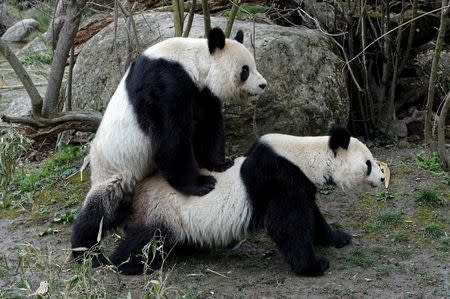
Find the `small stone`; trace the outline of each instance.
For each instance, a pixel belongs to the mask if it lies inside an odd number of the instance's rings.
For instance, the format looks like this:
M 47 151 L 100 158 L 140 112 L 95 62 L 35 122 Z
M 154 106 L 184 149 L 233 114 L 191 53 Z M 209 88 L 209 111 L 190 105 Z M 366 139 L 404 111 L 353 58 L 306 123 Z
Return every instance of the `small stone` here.
M 394 120 L 390 123 L 389 128 L 397 137 L 402 138 L 407 137 L 408 131 L 408 129 L 405 121 L 403 120 Z

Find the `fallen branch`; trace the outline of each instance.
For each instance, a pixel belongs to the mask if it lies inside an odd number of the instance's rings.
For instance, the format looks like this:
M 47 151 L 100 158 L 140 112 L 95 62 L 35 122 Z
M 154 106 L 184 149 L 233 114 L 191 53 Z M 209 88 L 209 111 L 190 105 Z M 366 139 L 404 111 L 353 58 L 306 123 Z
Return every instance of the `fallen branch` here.
M 18 116 L 20 117 L 3 115 L 1 119 L 4 123 L 9 123 L 25 125 L 33 129 L 37 132 L 29 135 L 30 138 L 35 139 L 40 139 L 52 136 L 66 130 L 74 130 L 88 132 L 95 132 L 100 124 L 101 118 L 91 114 L 80 112 L 68 112 L 56 117 L 48 119 L 40 116 Z

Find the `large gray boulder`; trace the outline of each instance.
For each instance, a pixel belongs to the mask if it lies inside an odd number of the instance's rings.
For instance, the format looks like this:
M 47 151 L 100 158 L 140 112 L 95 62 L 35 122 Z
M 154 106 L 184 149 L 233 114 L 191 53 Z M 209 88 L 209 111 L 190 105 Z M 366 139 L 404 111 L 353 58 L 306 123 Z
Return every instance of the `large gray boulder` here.
M 267 91 L 256 100 L 242 106 L 227 103 L 224 107 L 227 153 L 241 153 L 254 141 L 256 137 L 268 132 L 278 132 L 302 135 L 316 135 L 325 133 L 335 123 L 347 123 L 349 111 L 349 100 L 346 88 L 345 68 L 331 39 L 317 31 L 307 29 L 289 28 L 273 25 L 255 24 L 255 49 L 257 65 L 260 72 L 268 81 Z M 76 109 L 103 111 L 124 73 L 127 34 L 122 20 L 114 38 L 114 23 L 105 28 L 85 44 L 79 55 L 74 68 L 73 104 Z M 162 40 L 173 36 L 174 31 L 171 13 L 144 13 L 135 18 L 139 40 L 139 45 L 144 49 Z M 244 44 L 253 51 L 250 38 L 253 31 L 253 23 L 236 21 L 232 32 L 242 29 L 245 33 Z M 201 16 L 195 16 L 190 37 L 203 37 L 203 21 Z M 226 18 L 212 18 L 212 25 L 224 28 Z
M 6 30 L 2 37 L 5 41 L 12 42 L 19 42 L 23 41 L 27 38 L 34 32 L 38 30 L 39 26 L 39 22 L 33 19 L 25 19 L 23 20 L 18 22 Z

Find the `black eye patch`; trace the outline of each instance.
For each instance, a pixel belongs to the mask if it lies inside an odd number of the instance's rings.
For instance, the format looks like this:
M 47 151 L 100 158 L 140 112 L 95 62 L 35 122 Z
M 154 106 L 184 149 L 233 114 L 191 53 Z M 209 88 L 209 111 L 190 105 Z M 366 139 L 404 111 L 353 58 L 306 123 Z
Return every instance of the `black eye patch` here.
M 370 174 L 372 170 L 372 166 L 370 160 L 367 160 L 366 162 L 367 168 L 368 166 L 367 171 L 367 175 L 371 175 Z
M 248 79 L 249 75 L 249 67 L 247 65 L 243 65 L 245 66 L 242 66 L 241 75 L 240 73 L 241 82 L 245 82 Z

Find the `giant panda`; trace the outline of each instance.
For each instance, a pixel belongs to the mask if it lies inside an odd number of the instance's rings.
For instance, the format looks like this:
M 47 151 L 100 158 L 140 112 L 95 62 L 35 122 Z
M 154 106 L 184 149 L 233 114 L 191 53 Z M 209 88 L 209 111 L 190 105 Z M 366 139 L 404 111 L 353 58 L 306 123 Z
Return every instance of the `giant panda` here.
M 384 180 L 384 176 L 368 148 L 357 139 L 351 138 L 349 132 L 344 128 L 336 128 L 331 131 L 330 136 L 312 137 L 301 137 L 279 134 L 264 135 L 254 144 L 245 157 L 237 158 L 233 166 L 222 173 L 214 172 L 210 173 L 217 181 L 215 189 L 203 197 L 188 196 L 177 191 L 159 174 L 144 181 L 137 187 L 132 209 L 128 218 L 124 221 L 125 237 L 121 240 L 109 259 L 102 257 L 101 261 L 114 263 L 123 274 L 138 274 L 143 272 L 142 250 L 154 236 L 164 240 L 163 247 L 166 252 L 175 252 L 188 249 L 224 247 L 243 238 L 251 228 L 264 227 L 271 238 L 276 244 L 282 256 L 296 274 L 312 276 L 322 275 L 330 265 L 324 257 L 316 257 L 313 250 L 313 245 L 324 245 L 342 247 L 351 242 L 351 235 L 343 231 L 331 228 L 322 215 L 315 201 L 317 185 L 332 182 L 346 190 L 358 185 L 380 186 Z M 148 271 L 157 270 L 161 264 L 161 255 L 156 255 L 150 264 Z
M 219 172 L 231 166 L 233 161 L 226 161 L 224 151 L 224 137 L 221 101 L 243 100 L 248 96 L 261 94 L 268 83 L 257 70 L 254 59 L 248 49 L 243 46 L 243 34 L 240 30 L 234 39 L 226 39 L 222 30 L 214 27 L 210 32 L 207 39 L 197 38 L 170 38 L 151 47 L 142 53 L 130 66 L 116 90 L 109 103 L 90 149 L 91 175 L 92 186 L 81 208 L 80 214 L 74 222 L 71 239 L 74 257 L 78 259 L 84 254 L 82 248 L 89 248 L 96 244 L 100 227 L 104 233 L 121 219 L 121 212 L 129 202 L 136 184 L 158 170 L 171 187 L 183 194 L 201 196 L 211 191 L 215 185 L 215 177 L 208 175 L 201 175 L 198 169 L 203 168 Z

